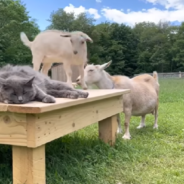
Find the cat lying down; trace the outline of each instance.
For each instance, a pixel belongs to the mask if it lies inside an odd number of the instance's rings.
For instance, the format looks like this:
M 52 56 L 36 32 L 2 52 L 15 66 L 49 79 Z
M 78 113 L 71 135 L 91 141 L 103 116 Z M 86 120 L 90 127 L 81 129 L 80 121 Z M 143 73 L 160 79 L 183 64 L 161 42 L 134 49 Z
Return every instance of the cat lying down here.
M 88 96 L 88 92 L 84 92 L 81 90 L 74 89 L 68 86 L 66 83 L 54 80 L 52 80 L 47 76 L 38 72 L 33 70 L 31 67 L 27 66 L 17 66 L 7 65 L 1 68 L 0 69 L 0 102 L 6 103 L 9 104 L 22 104 L 27 103 L 31 101 L 40 101 L 46 103 L 52 103 L 56 102 L 54 97 L 59 98 L 68 98 L 72 99 L 83 98 L 87 98 Z

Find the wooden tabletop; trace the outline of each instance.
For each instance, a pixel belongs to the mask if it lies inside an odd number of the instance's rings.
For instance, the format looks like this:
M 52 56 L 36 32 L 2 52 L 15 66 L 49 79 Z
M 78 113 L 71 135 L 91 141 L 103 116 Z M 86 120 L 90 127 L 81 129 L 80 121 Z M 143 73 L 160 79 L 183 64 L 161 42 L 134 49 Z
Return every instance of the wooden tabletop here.
M 129 88 L 124 90 L 120 89 L 115 89 L 103 90 L 99 89 L 93 90 L 95 89 L 91 90 L 86 90 L 90 93 L 89 94 L 88 98 L 84 99 L 83 98 L 75 99 L 57 98 L 56 99 L 56 103 L 48 103 L 36 102 L 32 102 L 25 104 L 8 104 L 0 103 L 0 112 L 7 112 L 26 113 L 31 113 L 29 114 L 36 113 L 41 113 L 59 109 L 77 105 L 86 103 L 90 102 L 107 98 L 107 99 L 113 97 L 125 94 L 130 92 Z

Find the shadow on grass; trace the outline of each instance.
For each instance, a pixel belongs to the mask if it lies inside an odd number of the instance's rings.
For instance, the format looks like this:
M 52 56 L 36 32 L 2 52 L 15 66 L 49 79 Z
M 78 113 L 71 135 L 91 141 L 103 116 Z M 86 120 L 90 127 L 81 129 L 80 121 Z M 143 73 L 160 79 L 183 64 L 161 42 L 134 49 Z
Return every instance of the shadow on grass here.
M 57 184 L 61 183 L 72 184 L 77 184 L 81 183 L 90 184 L 96 184 L 94 183 L 103 184 L 116 183 L 115 178 L 111 171 L 111 166 L 113 166 L 112 170 L 116 169 L 113 165 L 118 161 L 122 161 L 122 163 L 129 160 L 131 161 L 131 156 L 134 151 L 130 144 L 126 143 L 122 144 L 122 140 L 119 136 L 114 147 L 110 147 L 109 145 L 102 142 L 96 137 L 89 137 L 89 138 L 78 136 L 78 131 L 72 135 L 66 136 L 51 143 L 47 144 L 46 150 L 47 158 L 47 182 L 50 184 Z M 124 151 L 125 155 L 120 155 L 120 150 Z
M 5 145 L 0 145 L 0 184 L 10 184 L 12 181 L 12 151 L 11 146 Z

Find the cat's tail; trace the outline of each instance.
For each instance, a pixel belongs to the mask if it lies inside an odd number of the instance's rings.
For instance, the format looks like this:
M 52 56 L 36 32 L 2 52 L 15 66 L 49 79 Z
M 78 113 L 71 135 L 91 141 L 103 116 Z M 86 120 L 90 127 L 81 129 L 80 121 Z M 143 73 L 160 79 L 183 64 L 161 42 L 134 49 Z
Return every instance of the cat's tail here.
M 30 41 L 29 40 L 25 33 L 23 32 L 20 33 L 20 38 L 24 45 L 30 48 L 31 48 L 32 42 Z

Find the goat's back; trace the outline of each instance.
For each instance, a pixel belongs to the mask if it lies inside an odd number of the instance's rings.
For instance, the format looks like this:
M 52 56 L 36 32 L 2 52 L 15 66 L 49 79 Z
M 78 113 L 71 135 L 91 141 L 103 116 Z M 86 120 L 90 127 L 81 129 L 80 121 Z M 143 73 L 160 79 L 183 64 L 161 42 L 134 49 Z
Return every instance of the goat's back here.
M 149 113 L 151 113 L 154 109 L 156 105 L 158 100 L 158 96 L 159 86 L 157 80 L 155 80 L 152 76 L 147 74 L 143 74 L 135 77 L 131 79 L 125 76 L 112 76 L 112 80 L 114 81 L 115 85 L 116 88 L 121 89 L 129 89 L 131 90 L 130 94 L 124 95 L 123 101 L 124 103 L 124 108 L 131 109 L 132 109 L 132 115 L 141 115 Z
M 67 53 L 68 50 L 71 50 L 71 47 L 70 38 L 60 36 L 62 32 L 61 31 L 53 30 L 55 31 L 50 30 L 49 31 L 45 31 L 38 34 L 35 38 L 32 45 L 31 50 L 33 50 L 33 52 L 40 52 L 47 56 L 52 55 L 56 55 L 64 53 Z
M 158 76 L 157 72 L 153 72 L 153 76 L 152 76 L 148 74 L 144 74 L 137 76 L 133 78 L 132 77 L 132 81 L 138 84 L 138 85 L 142 85 L 151 90 L 153 87 L 154 91 L 155 89 L 158 95 L 159 89 Z

